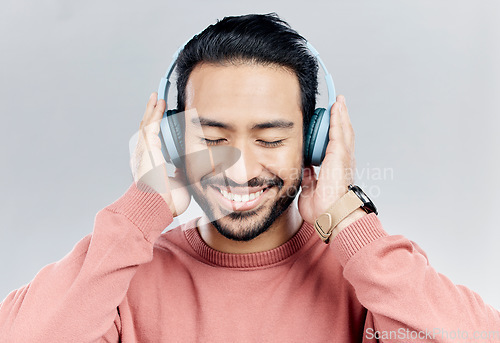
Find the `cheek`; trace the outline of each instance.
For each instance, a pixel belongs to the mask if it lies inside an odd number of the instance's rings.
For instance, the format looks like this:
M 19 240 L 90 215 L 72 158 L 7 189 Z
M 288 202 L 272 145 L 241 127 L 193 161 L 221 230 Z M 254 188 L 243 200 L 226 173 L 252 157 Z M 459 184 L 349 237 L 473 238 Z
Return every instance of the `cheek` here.
M 204 176 L 208 174 L 212 171 L 210 156 L 207 152 L 206 146 L 202 144 L 198 144 L 197 137 L 189 136 L 187 134 L 185 141 L 185 152 L 186 173 L 189 179 L 188 181 L 197 185 L 195 186 L 199 186 L 199 180 Z
M 200 180 L 202 175 L 194 171 L 200 170 L 199 165 L 199 161 L 195 158 L 197 154 L 196 153 L 202 149 L 197 149 L 195 144 L 191 144 L 187 141 L 185 141 L 185 168 L 186 168 L 185 172 L 188 179 L 188 182 L 197 188 L 200 188 L 199 180 Z
M 283 180 L 285 184 L 292 183 L 300 177 L 302 172 L 302 152 L 301 148 L 302 144 L 298 144 L 292 148 L 288 149 L 282 149 L 282 151 L 277 152 L 273 154 L 272 159 L 268 165 L 268 170 Z
M 198 140 L 199 140 L 195 134 L 186 132 L 185 137 L 184 135 L 185 141 L 184 139 L 185 151 L 186 156 L 187 154 L 203 150 L 203 144 L 199 144 Z

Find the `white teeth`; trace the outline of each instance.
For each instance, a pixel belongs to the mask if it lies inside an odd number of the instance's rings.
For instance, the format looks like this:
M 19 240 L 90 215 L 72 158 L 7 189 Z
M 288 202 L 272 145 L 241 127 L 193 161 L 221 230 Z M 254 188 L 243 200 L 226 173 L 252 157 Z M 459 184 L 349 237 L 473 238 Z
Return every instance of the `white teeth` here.
M 232 201 L 245 202 L 250 201 L 248 200 L 253 200 L 261 195 L 264 191 L 265 190 L 261 190 L 257 192 L 249 194 L 242 195 L 238 194 L 234 194 L 226 191 L 227 190 L 220 190 L 221 194 L 226 198 Z

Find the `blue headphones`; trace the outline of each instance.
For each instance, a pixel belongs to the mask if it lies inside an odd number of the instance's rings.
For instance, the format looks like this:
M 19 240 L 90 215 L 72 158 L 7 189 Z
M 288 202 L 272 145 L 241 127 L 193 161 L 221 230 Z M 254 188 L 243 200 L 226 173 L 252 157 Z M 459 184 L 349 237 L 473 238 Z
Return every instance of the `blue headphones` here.
M 325 65 L 319 56 L 319 52 L 307 41 L 307 47 L 316 58 L 324 72 L 328 91 L 328 108 L 316 108 L 311 118 L 304 142 L 304 166 L 312 165 L 320 166 L 325 154 L 326 149 L 329 139 L 330 113 L 336 98 L 336 94 L 332 77 L 329 73 Z M 176 115 L 177 109 L 165 110 L 160 125 L 160 131 L 159 135 L 162 146 L 162 152 L 167 162 L 171 160 L 177 168 L 182 168 L 183 164 L 182 158 L 185 150 L 184 143 L 184 134 L 183 129 Z M 167 101 L 169 86 L 170 88 L 170 77 L 174 70 L 176 65 L 178 56 L 189 41 L 188 40 L 176 51 L 164 77 L 161 78 L 158 90 L 158 99 L 163 99 Z

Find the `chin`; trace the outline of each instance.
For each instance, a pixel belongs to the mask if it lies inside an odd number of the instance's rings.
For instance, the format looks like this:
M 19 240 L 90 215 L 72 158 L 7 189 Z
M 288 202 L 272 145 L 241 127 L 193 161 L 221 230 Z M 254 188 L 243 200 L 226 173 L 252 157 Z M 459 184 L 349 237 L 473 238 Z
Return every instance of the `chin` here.
M 250 229 L 246 228 L 242 230 L 239 228 L 240 230 L 236 229 L 237 231 L 230 229 L 223 225 L 219 225 L 220 221 L 214 221 L 212 223 L 219 233 L 226 238 L 235 241 L 243 242 L 247 242 L 252 240 L 268 230 L 270 227 L 263 227 L 260 229 L 254 230 L 256 229 Z
M 268 231 L 273 224 L 289 207 L 293 203 L 295 196 L 290 196 L 287 194 L 298 194 L 289 190 L 299 190 L 302 179 L 300 178 L 287 188 L 274 186 L 268 188 L 262 195 L 260 201 L 253 206 L 246 206 L 247 210 L 241 211 L 234 209 L 232 202 L 224 199 L 219 190 L 211 186 L 204 188 L 193 186 L 191 187 L 191 194 L 204 212 L 209 220 L 221 235 L 231 240 L 244 242 L 249 241 Z

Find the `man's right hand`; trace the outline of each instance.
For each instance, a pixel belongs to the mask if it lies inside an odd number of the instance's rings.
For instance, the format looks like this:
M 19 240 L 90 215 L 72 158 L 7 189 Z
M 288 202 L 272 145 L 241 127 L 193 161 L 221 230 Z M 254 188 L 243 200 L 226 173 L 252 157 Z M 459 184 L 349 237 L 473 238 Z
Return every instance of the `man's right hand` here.
M 174 178 L 167 175 L 166 162 L 162 153 L 159 135 L 161 120 L 166 108 L 165 100 L 162 99 L 157 102 L 157 93 L 153 92 L 150 97 L 142 120 L 140 126 L 137 145 L 131 157 L 130 163 L 134 180 L 140 190 L 142 185 L 148 186 L 161 195 L 168 205 L 174 217 L 179 215 L 185 211 L 188 207 L 190 202 L 190 195 L 186 187 L 187 182 L 183 171 L 176 167 Z

